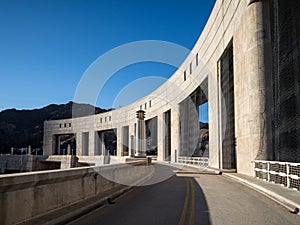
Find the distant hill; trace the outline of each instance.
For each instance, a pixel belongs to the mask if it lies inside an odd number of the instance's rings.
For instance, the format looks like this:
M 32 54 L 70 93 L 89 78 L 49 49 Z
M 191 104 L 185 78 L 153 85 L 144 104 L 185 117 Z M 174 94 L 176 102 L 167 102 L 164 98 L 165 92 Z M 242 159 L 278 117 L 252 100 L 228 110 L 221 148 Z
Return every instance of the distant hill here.
M 209 124 L 207 123 L 199 122 L 200 129 L 209 129 Z
M 52 104 L 40 109 L 28 110 L 19 110 L 13 109 L 5 110 L 0 112 L 0 154 L 9 153 L 11 147 L 19 148 L 24 147 L 28 147 L 29 144 L 34 148 L 41 148 L 43 145 L 43 126 L 45 120 L 54 120 L 61 119 L 72 118 L 72 108 L 74 104 L 76 104 L 76 117 L 85 116 L 87 115 L 86 112 L 90 112 L 88 115 L 101 113 L 109 110 L 99 108 L 86 104 L 79 104 L 71 102 L 59 105 Z

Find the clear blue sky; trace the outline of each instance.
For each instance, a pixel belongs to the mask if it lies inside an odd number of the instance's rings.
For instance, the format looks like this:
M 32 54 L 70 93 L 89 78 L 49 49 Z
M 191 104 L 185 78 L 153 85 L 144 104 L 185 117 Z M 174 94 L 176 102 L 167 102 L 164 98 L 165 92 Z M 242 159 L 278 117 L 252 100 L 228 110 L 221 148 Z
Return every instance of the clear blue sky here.
M 104 53 L 120 45 L 135 41 L 146 40 L 162 40 L 176 43 L 190 49 L 194 46 L 209 16 L 215 0 L 184 0 L 180 1 L 168 0 L 57 0 L 0 0 L 0 73 L 1 77 L 0 88 L 0 111 L 10 108 L 25 109 L 40 108 L 51 103 L 60 104 L 73 100 L 75 91 L 80 79 L 91 63 Z M 159 76 L 167 79 L 174 72 L 175 68 L 157 63 L 145 63 L 145 65 L 133 65 L 117 73 L 102 90 L 97 106 L 104 108 L 110 108 L 114 100 L 122 88 L 133 81 L 144 76 Z M 153 89 L 161 84 L 164 79 L 160 79 L 149 86 Z

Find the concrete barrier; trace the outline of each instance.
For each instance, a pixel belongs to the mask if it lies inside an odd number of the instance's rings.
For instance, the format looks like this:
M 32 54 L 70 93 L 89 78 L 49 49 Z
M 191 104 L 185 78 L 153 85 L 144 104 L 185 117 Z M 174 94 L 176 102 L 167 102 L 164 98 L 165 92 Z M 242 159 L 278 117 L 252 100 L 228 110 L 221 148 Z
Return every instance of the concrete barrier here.
M 109 195 L 131 184 L 133 185 L 140 180 L 149 175 L 150 171 L 146 162 L 132 162 L 127 164 L 109 165 L 98 167 L 89 167 L 47 171 L 25 173 L 5 175 L 0 175 L 0 224 L 16 224 L 35 219 L 56 210 L 62 209 L 76 203 L 99 196 Z

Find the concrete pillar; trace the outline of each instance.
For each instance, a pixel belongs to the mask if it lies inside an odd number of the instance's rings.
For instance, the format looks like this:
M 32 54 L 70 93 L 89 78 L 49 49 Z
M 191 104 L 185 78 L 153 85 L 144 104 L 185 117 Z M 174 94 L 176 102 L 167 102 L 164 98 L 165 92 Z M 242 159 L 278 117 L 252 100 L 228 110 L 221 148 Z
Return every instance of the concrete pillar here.
M 267 122 L 272 116 L 266 114 L 266 94 L 265 90 L 266 86 L 265 78 L 267 71 L 266 64 L 265 39 L 267 34 L 265 34 L 262 2 L 253 2 L 247 9 L 242 17 L 234 35 L 233 41 L 234 57 L 234 62 L 235 106 L 235 120 L 236 128 L 237 150 L 237 172 L 250 175 L 253 174 L 253 166 L 251 161 L 255 159 L 268 159 L 267 136 Z
M 163 161 L 165 156 L 164 147 L 165 129 L 165 125 L 163 117 L 163 113 L 157 115 L 157 148 L 157 160 L 159 161 Z
M 69 143 L 67 146 L 67 155 L 71 155 L 71 147 Z
M 145 111 L 141 110 L 137 111 L 137 121 L 136 138 L 136 146 L 137 148 L 135 153 L 135 157 L 146 157 L 146 127 L 144 117 L 145 119 Z
M 95 138 L 95 154 L 93 155 L 101 155 L 101 139 L 98 134 L 98 131 L 96 131 L 94 132 Z
M 134 157 L 135 147 L 135 139 L 134 135 L 132 135 L 130 136 L 129 145 L 129 155 L 130 157 Z
M 61 152 L 60 144 L 61 142 L 61 136 L 57 136 L 56 140 L 57 142 L 56 143 L 56 147 L 57 155 L 62 155 Z
M 180 151 L 180 118 L 179 105 L 175 105 L 177 106 L 173 106 L 171 110 L 171 161 L 174 162 L 176 161 L 178 152 Z
M 52 122 L 48 121 L 45 121 L 44 126 L 43 146 L 43 154 L 46 155 L 53 155 L 55 154 L 56 146 L 56 140 L 55 135 L 53 131 L 55 128 L 55 126 L 48 124 Z
M 90 132 L 83 132 L 82 135 L 82 150 L 81 155 L 86 156 L 88 156 L 90 151 Z
M 117 145 L 117 156 L 120 157 L 122 156 L 123 149 L 123 145 L 122 141 L 123 131 L 122 127 L 117 127 L 116 129 Z
M 99 143 L 100 155 L 105 155 L 106 149 L 105 151 L 104 138 L 104 133 L 102 130 L 100 133 L 99 139 Z
M 130 157 L 134 157 L 135 151 L 135 133 L 134 129 L 135 125 L 134 124 L 130 124 L 129 127 L 129 155 Z
M 122 143 L 120 144 L 122 144 L 121 148 L 122 148 L 121 156 L 129 156 L 129 151 L 130 147 L 129 142 L 130 138 L 129 133 L 129 127 L 127 126 L 123 126 L 122 129 L 122 138 L 121 136 L 122 140 L 121 138 Z
M 89 150 L 87 155 L 90 156 L 94 156 L 95 154 L 95 131 L 90 131 L 89 134 L 89 148 L 88 148 Z
M 77 155 L 82 156 L 82 134 L 83 133 L 79 132 L 77 133 L 76 134 L 76 147 L 77 149 L 76 148 Z

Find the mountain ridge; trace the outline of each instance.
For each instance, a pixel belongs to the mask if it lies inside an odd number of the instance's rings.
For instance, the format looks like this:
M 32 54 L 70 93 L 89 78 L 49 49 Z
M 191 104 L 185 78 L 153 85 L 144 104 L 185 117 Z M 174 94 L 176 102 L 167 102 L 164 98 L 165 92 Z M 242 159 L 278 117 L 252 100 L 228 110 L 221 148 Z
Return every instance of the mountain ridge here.
M 33 148 L 42 148 L 44 121 L 49 120 L 68 119 L 66 118 L 78 117 L 101 113 L 106 112 L 112 109 L 102 109 L 88 104 L 76 103 L 71 101 L 65 104 L 51 104 L 42 108 L 29 110 L 31 109 L 17 110 L 19 109 L 7 109 L 0 112 L 0 154 L 4 154 L 9 153 L 11 147 L 18 148 L 31 146 Z M 76 110 L 76 114 L 75 117 L 72 111 L 74 106 Z

